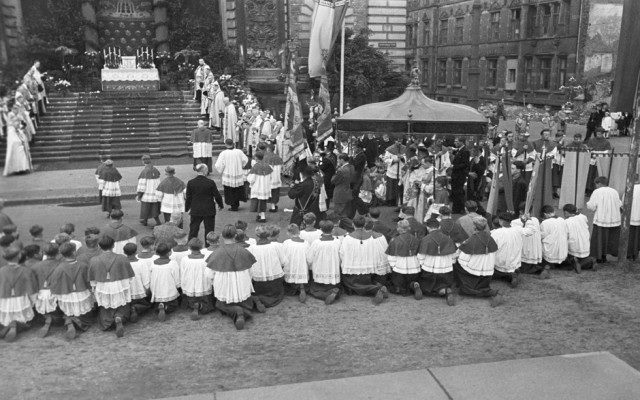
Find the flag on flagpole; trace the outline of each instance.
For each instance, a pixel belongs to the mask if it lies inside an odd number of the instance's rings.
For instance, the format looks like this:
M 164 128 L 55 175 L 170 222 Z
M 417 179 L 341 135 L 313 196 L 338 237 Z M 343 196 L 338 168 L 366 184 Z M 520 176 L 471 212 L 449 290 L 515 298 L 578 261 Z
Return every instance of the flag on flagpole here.
M 333 131 L 332 117 L 331 112 L 331 107 L 327 75 L 322 75 L 318 99 L 322 106 L 322 112 L 317 120 L 317 135 L 316 139 L 318 143 L 322 143 L 325 139 L 331 135 Z
M 285 119 L 284 124 L 286 132 L 288 132 L 292 145 L 292 149 L 289 153 L 286 160 L 282 160 L 286 165 L 295 160 L 300 153 L 304 152 L 305 146 L 305 139 L 302 125 L 302 114 L 297 91 L 295 58 L 295 52 L 289 52 L 289 73 L 287 79 L 287 101 L 285 107 Z
M 312 17 L 312 22 L 310 35 L 308 65 L 310 78 L 326 75 L 327 71 L 326 65 L 332 54 L 335 42 L 341 30 L 342 21 L 346 13 L 347 6 L 347 2 L 343 0 L 333 2 L 324 0 L 315 0 L 316 4 Z
M 546 147 L 543 146 L 542 156 L 536 156 L 528 188 L 525 206 L 525 213 L 530 215 L 533 204 L 535 188 L 537 187 L 537 183 L 538 177 L 540 170 L 541 159 L 546 158 Z

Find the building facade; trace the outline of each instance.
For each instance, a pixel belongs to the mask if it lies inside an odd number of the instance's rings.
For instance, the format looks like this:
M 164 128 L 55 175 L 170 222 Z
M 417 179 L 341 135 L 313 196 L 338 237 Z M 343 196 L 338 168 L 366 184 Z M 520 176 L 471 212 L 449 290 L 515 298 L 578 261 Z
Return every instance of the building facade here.
M 485 102 L 494 102 L 504 98 L 507 102 L 523 104 L 527 103 L 559 106 L 568 100 L 566 92 L 560 89 L 572 75 L 580 82 L 583 74 L 584 56 L 581 50 L 584 45 L 589 14 L 588 0 L 498 0 L 490 1 L 468 0 L 408 0 L 406 68 L 416 66 L 421 70 L 423 90 L 430 96 L 439 100 L 464 103 L 475 106 Z

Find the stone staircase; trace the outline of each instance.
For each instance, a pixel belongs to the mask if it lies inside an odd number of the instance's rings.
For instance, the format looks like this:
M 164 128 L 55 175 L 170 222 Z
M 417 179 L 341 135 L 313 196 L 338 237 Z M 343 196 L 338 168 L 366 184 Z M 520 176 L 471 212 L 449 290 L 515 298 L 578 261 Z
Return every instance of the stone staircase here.
M 196 127 L 200 114 L 200 106 L 192 101 L 190 91 L 160 91 L 158 92 L 141 92 L 119 93 L 108 92 L 92 93 L 73 93 L 66 96 L 51 95 L 47 113 L 41 120 L 31 152 L 34 164 L 72 162 L 76 161 L 97 160 L 99 156 L 115 159 L 137 159 L 143 154 L 150 154 L 153 158 L 186 156 L 193 152 L 188 144 L 190 133 Z M 224 148 L 220 135 L 214 135 L 214 151 L 218 152 Z M 3 141 L 0 145 L 0 154 L 5 155 L 5 145 Z M 4 156 L 0 156 L 0 162 L 4 164 Z

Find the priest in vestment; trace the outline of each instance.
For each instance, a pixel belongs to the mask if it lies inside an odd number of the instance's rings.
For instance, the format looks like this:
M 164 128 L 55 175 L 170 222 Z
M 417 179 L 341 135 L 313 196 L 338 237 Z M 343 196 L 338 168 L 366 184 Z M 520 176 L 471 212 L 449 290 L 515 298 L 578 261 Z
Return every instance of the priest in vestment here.
M 205 63 L 204 59 L 199 59 L 199 64 L 194 73 L 194 95 L 193 99 L 197 102 L 201 102 L 205 76 L 205 69 L 210 69 L 210 67 Z
M 228 97 L 224 97 L 223 99 L 225 106 L 224 110 L 223 133 L 223 138 L 226 142 L 226 139 L 232 139 L 233 143 L 238 147 L 240 142 L 237 123 L 238 123 L 238 119 L 236 110 L 235 106 Z
M 402 145 L 402 138 L 397 138 L 394 144 L 388 147 L 385 151 L 383 159 L 387 167 L 386 172 L 386 180 L 387 184 L 386 193 L 386 198 L 387 204 L 394 205 L 399 205 L 400 197 L 402 192 L 400 186 L 400 181 L 401 173 L 404 167 L 406 147 Z
M 359 295 L 372 296 L 374 304 L 379 305 L 388 295 L 388 291 L 386 287 L 379 283 L 373 281 L 372 277 L 376 272 L 375 268 L 377 261 L 375 258 L 376 243 L 371 234 L 364 231 L 365 220 L 364 216 L 356 215 L 353 220 L 354 231 L 343 238 L 341 243 L 340 252 L 340 258 L 342 262 L 342 282 L 344 287 L 348 290 Z
M 457 248 L 453 240 L 440 230 L 440 223 L 435 219 L 429 219 L 426 224 L 429 233 L 421 240 L 418 249 L 418 257 L 421 267 L 420 275 L 418 281 L 421 292 L 425 295 L 445 297 L 446 301 L 449 306 L 455 305 L 455 300 L 452 289 L 453 283 L 453 263 L 455 259 Z
M 495 307 L 499 305 L 504 301 L 502 295 L 498 290 L 492 289 L 490 285 L 494 271 L 495 257 L 498 247 L 495 241 L 487 231 L 486 233 L 487 220 L 482 217 L 478 217 L 473 220 L 475 232 L 471 237 L 461 244 L 458 261 L 454 266 L 454 278 L 460 288 L 460 294 L 481 297 L 491 297 L 491 306 Z
M 341 240 L 333 236 L 334 223 L 329 220 L 320 221 L 320 227 L 322 234 L 319 239 L 313 242 L 309 248 L 306 255 L 308 264 L 313 278 L 309 283 L 309 292 L 311 296 L 325 301 L 325 305 L 330 305 L 337 299 L 341 292 L 340 285 L 340 254 Z
M 230 211 L 237 211 L 241 200 L 244 196 L 244 166 L 248 163 L 248 158 L 242 150 L 235 148 L 234 143 L 231 139 L 226 139 L 225 142 L 226 149 L 220 153 L 215 164 L 215 168 L 222 176 L 222 180 L 224 195 L 224 203 L 230 205 Z
M 216 81 L 211 84 L 211 89 L 208 94 L 209 101 L 210 101 L 208 110 L 209 112 L 209 128 L 213 127 L 219 131 L 221 130 L 225 107 L 224 98 L 224 93 L 221 89 L 218 82 Z
M 640 176 L 636 175 L 636 184 L 634 185 L 633 198 L 632 202 L 630 223 L 629 244 L 627 254 L 632 260 L 636 260 L 640 251 Z
M 14 245 L 10 245 L 4 252 L 2 256 L 7 264 L 0 269 L 0 325 L 4 326 L 0 332 L 0 338 L 4 337 L 6 341 L 11 342 L 15 340 L 19 328 L 28 328 L 32 319 L 34 318 L 33 305 L 33 299 L 38 290 L 36 280 L 32 271 L 23 264 L 20 264 L 21 253 L 21 249 Z
M 101 330 L 107 330 L 115 326 L 116 335 L 121 338 L 124 334 L 124 323 L 128 321 L 131 314 L 131 280 L 135 275 L 130 263 L 124 255 L 115 254 L 113 250 L 115 241 L 109 235 L 103 235 L 98 243 L 103 252 L 92 258 L 89 265 L 89 280 L 91 284 L 99 312 L 98 319 L 98 325 Z
M 204 75 L 202 92 L 201 101 L 201 115 L 208 120 L 209 108 L 211 102 L 209 98 L 209 94 L 213 88 L 212 86 L 215 80 L 214 76 L 209 67 L 205 65 L 204 70 Z
M 256 259 L 249 251 L 235 242 L 235 238 L 237 231 L 233 225 L 226 225 L 222 231 L 223 244 L 216 248 L 208 258 L 207 267 L 213 271 L 213 290 L 216 301 L 215 306 L 224 314 L 230 317 L 234 322 L 236 329 L 240 330 L 244 328 L 246 320 L 252 317 L 251 311 L 255 308 L 259 313 L 264 313 L 266 308 L 258 298 L 252 295 L 253 289 L 250 270 Z
M 142 161 L 145 167 L 138 176 L 137 197 L 137 201 L 140 202 L 140 221 L 142 225 L 147 226 L 147 221 L 149 218 L 153 218 L 158 226 L 161 224 L 159 217 L 160 209 L 160 203 L 156 191 L 160 181 L 160 172 L 153 165 L 150 156 L 146 155 L 142 155 Z
M 94 304 L 88 273 L 88 264 L 85 262 L 79 262 L 76 258 L 76 249 L 73 243 L 67 242 L 60 245 L 60 253 L 63 258 L 50 278 L 51 282 L 51 294 L 56 297 L 60 309 L 63 313 L 67 339 L 74 339 L 77 333 L 76 328 L 84 332 L 91 326 L 93 322 L 91 314 Z
M 196 165 L 203 163 L 207 165 L 209 171 L 211 171 L 212 165 L 212 136 L 211 131 L 206 128 L 204 120 L 198 120 L 197 127 L 191 134 L 191 140 L 193 147 L 193 168 L 195 172 Z

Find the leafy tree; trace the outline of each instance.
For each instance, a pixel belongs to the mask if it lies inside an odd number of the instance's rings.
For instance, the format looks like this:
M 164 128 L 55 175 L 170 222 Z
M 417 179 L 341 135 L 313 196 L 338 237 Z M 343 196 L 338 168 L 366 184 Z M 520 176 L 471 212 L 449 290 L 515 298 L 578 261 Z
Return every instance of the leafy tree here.
M 395 70 L 390 60 L 384 53 L 369 45 L 369 37 L 372 32 L 364 28 L 356 35 L 352 29 L 345 29 L 345 81 L 344 86 L 346 102 L 350 103 L 352 107 L 373 102 L 389 100 L 399 96 L 404 90 L 409 82 L 408 75 Z M 339 96 L 340 70 L 340 37 L 338 37 L 334 52 L 335 72 L 329 75 L 330 94 L 332 92 L 332 104 L 336 104 Z

